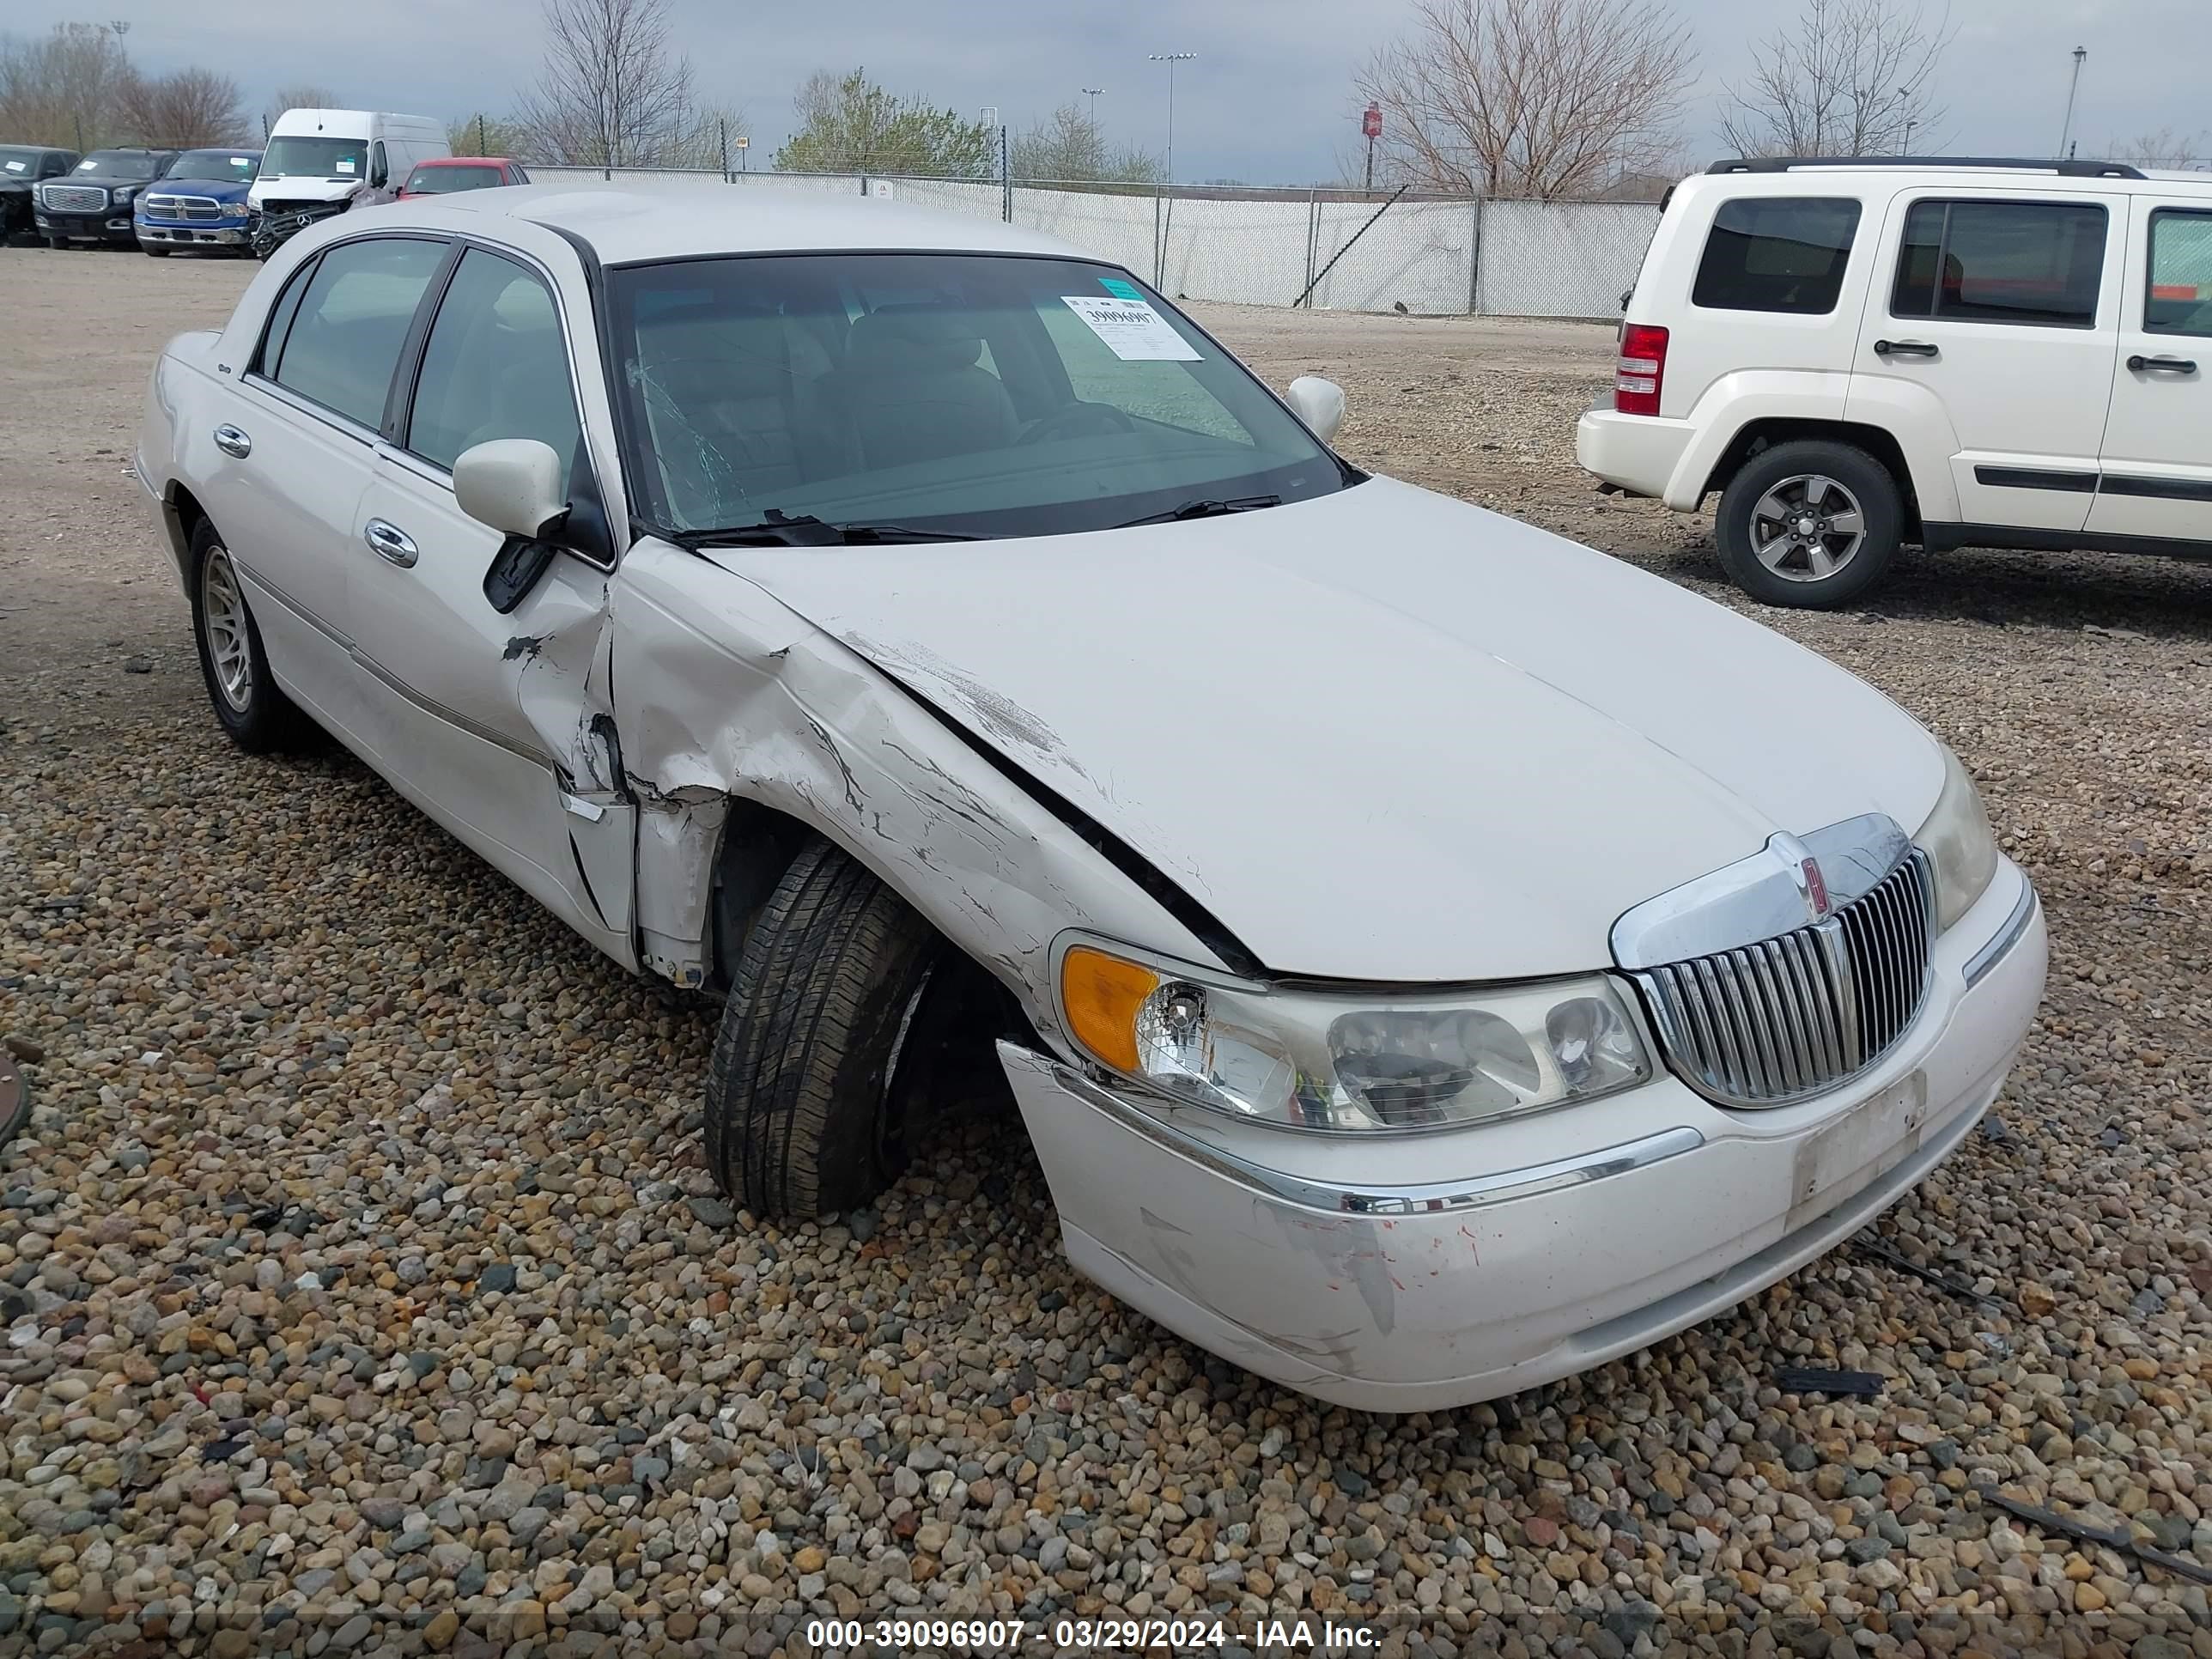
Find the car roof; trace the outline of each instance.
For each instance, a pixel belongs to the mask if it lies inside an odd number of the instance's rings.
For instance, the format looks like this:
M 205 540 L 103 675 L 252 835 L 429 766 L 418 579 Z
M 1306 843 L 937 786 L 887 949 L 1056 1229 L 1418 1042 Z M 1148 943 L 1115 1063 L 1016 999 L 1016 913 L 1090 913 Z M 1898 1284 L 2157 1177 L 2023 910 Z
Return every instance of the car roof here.
M 2143 170 L 2122 163 L 2023 158 L 1860 156 L 1732 159 L 1717 162 L 1682 183 L 1706 187 L 1765 186 L 1780 194 L 1810 179 L 1854 176 L 1909 187 L 1916 181 L 1935 180 L 2051 190 L 2113 193 L 2212 194 L 2212 173 L 2157 169 Z
M 504 156 L 449 156 L 425 158 L 416 164 L 417 169 L 455 166 L 514 166 L 511 159 Z
M 416 198 L 374 210 L 386 224 L 408 218 L 425 228 L 499 235 L 486 219 L 522 221 L 562 232 L 588 245 L 604 264 L 624 264 L 730 253 L 854 251 L 981 252 L 1095 259 L 1056 238 L 988 219 L 857 195 L 830 195 L 689 180 L 647 182 L 532 184 Z

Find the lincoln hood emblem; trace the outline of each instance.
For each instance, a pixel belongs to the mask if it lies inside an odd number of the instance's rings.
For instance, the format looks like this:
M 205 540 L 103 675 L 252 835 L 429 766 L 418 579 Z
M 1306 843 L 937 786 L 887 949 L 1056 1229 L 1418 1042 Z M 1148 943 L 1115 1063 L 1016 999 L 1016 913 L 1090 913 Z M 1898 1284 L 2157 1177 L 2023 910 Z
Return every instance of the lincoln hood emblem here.
M 1787 834 L 1777 834 L 1770 841 L 1770 848 L 1788 866 L 1805 905 L 1809 920 L 1817 921 L 1831 915 L 1833 906 L 1820 863 L 1801 841 Z

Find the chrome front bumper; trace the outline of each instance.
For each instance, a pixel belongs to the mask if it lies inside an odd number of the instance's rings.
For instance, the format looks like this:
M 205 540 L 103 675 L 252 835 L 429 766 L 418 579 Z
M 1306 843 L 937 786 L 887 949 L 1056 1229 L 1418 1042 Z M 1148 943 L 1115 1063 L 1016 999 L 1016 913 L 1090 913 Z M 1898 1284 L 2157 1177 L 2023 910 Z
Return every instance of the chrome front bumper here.
M 1407 1412 L 1460 1406 L 1553 1381 L 1655 1341 L 1731 1305 L 1832 1247 L 1909 1190 L 1961 1140 L 1995 1097 L 2040 1000 L 2046 954 L 2040 913 L 2026 878 L 2007 863 L 1982 903 L 1936 943 L 1931 994 L 1913 1028 L 1879 1065 L 1848 1085 L 1811 1101 L 1749 1112 L 1718 1108 L 1672 1078 L 1582 1106 L 1447 1133 L 1361 1145 L 1236 1124 L 1212 1112 L 1124 1096 L 1054 1057 L 1004 1044 L 1000 1054 L 1052 1188 L 1070 1261 L 1124 1301 L 1198 1344 L 1291 1388 L 1354 1408 Z M 1439 1169 L 1474 1172 L 1439 1181 Z

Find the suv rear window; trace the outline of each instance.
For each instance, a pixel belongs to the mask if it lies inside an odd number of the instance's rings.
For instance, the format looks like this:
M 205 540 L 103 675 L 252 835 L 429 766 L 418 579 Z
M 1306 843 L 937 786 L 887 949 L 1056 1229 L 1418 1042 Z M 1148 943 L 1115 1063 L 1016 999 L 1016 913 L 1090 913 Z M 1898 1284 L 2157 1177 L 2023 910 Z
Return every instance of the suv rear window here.
M 1893 316 L 2087 328 L 2094 325 L 2106 246 L 2106 212 L 2102 204 L 1998 201 L 1914 202 L 1905 221 L 1891 308 Z
M 1698 307 L 1823 315 L 1835 309 L 1862 209 L 1857 199 L 1835 198 L 1747 198 L 1723 202 L 1716 215 L 1693 286 L 1692 303 Z

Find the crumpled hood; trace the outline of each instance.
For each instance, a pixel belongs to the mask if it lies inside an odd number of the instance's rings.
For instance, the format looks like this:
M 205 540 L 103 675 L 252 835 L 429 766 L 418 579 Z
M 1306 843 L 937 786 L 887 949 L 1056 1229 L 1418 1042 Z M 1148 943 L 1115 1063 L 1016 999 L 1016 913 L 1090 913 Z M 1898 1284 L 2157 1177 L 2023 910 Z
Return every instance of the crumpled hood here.
M 316 176 L 277 176 L 262 175 L 249 186 L 248 200 L 258 209 L 270 201 L 319 203 L 335 202 L 349 196 L 363 181 L 354 177 L 331 179 Z
M 1580 971 L 1607 963 L 1611 923 L 1637 902 L 1757 850 L 1776 830 L 1802 831 L 1877 810 L 1914 830 L 1937 799 L 1943 769 L 1938 748 L 1899 708 L 1854 676 L 1723 607 L 1581 545 L 1435 494 L 1379 478 L 1321 500 L 1228 517 L 1076 536 L 872 549 L 730 549 L 710 554 L 878 665 L 1140 851 L 1277 973 L 1370 981 L 1455 981 Z

